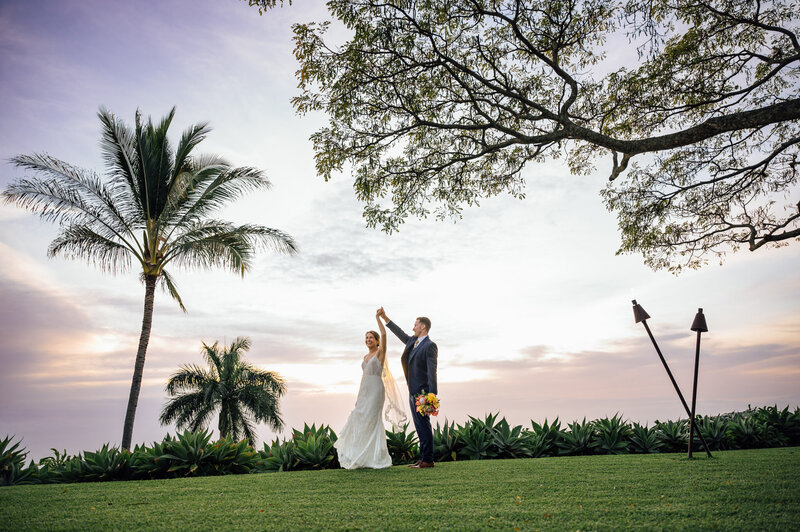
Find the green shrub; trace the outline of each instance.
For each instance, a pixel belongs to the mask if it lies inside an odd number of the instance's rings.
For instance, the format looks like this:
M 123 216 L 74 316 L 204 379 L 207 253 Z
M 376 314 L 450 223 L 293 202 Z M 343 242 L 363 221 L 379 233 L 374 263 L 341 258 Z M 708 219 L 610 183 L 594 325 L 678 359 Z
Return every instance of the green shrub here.
M 395 431 L 386 430 L 388 452 L 392 458 L 393 465 L 405 464 L 413 462 L 417 460 L 419 456 L 418 441 L 415 432 L 408 432 L 408 423 L 405 423 L 401 430 Z
M 472 423 L 467 423 L 463 426 L 458 426 L 458 431 L 464 444 L 460 451 L 461 456 L 473 460 L 488 459 L 495 458 L 497 455 L 493 448 L 494 437 L 491 431 L 487 430 L 487 424 L 470 416 Z M 495 419 L 491 418 L 492 423 L 488 426 L 493 428 Z
M 553 456 L 557 454 L 559 448 L 557 444 L 561 437 L 561 426 L 558 417 L 550 425 L 545 417 L 545 421 L 541 425 L 531 420 L 532 432 L 525 434 L 528 441 L 528 445 L 532 457 Z
M 646 425 L 643 426 L 635 422 L 631 429 L 629 450 L 633 453 L 658 453 L 663 446 L 657 433 L 657 427 L 649 427 Z
M 0 485 L 167 478 L 333 468 L 339 467 L 335 449 L 336 435 L 330 426 L 305 425 L 302 431 L 294 429 L 290 440 L 275 440 L 261 451 L 254 450 L 246 440 L 236 442 L 229 436 L 211 444 L 211 434 L 205 430 L 193 433 L 188 431 L 149 445 L 137 445 L 131 453 L 105 444 L 100 450 L 71 456 L 53 449 L 53 455 L 25 467 L 26 451 L 8 437 L 0 441 Z M 442 425 L 437 424 L 434 433 L 434 460 L 513 458 L 563 455 L 673 452 L 685 452 L 688 440 L 688 420 L 658 422 L 652 427 L 625 423 L 619 414 L 589 422 L 573 422 L 563 431 L 559 419 L 541 424 L 531 421 L 531 430 L 511 425 L 493 412 L 480 419 L 471 416 L 463 426 L 447 421 Z M 800 429 L 800 407 L 794 411 L 769 406 L 698 419 L 698 425 L 711 450 L 740 449 L 779 446 L 796 443 Z M 412 462 L 419 457 L 418 439 L 407 422 L 401 429 L 386 431 L 387 446 L 394 465 Z M 701 450 L 699 438 L 695 436 L 694 449 Z
M 731 420 L 728 424 L 727 434 L 731 442 L 732 448 L 741 449 L 771 447 L 785 446 L 788 442 L 788 438 L 782 435 L 774 425 L 759 419 L 753 411 L 749 410 L 744 412 L 734 414 Z
M 656 430 L 659 440 L 662 444 L 664 452 L 680 452 L 688 450 L 688 421 L 679 419 L 678 421 L 668 421 L 664 422 L 656 421 Z
M 498 423 L 497 418 L 500 414 L 490 414 L 485 414 L 485 418 L 481 420 L 472 416 L 468 416 L 470 420 L 469 422 L 472 426 L 476 426 L 488 434 L 491 434 L 494 430 L 497 423 Z
M 206 467 L 215 475 L 238 474 L 245 474 L 250 472 L 257 467 L 261 459 L 260 455 L 250 446 L 246 438 L 235 443 L 230 435 L 218 441 L 207 448 L 207 458 Z
M 596 419 L 593 423 L 595 429 L 594 440 L 596 452 L 600 454 L 625 454 L 629 452 L 631 429 L 629 425 L 623 421 L 620 415 L 616 414 L 611 418 Z
M 8 436 L 0 442 L 0 485 L 5 485 L 30 484 L 38 482 L 36 465 L 31 461 L 28 467 L 25 467 L 25 460 L 28 454 L 25 448 L 20 447 L 21 441 L 13 443 L 13 436 Z
M 169 448 L 173 440 L 168 433 L 161 442 L 153 442 L 152 446 L 148 448 L 146 445 L 139 445 L 135 446 L 133 454 L 133 460 L 134 478 L 143 479 L 148 479 L 167 478 L 171 475 L 168 471 L 172 464 L 169 458 L 165 456 L 169 453 Z
M 41 459 L 39 462 L 39 467 L 49 467 L 54 469 L 58 469 L 64 467 L 68 461 L 74 458 L 67 454 L 66 450 L 59 452 L 56 448 L 51 448 L 53 455 Z
M 293 441 L 285 441 L 281 442 L 276 438 L 269 447 L 265 442 L 263 451 L 260 451 L 261 460 L 256 466 L 253 472 L 272 472 L 289 471 L 295 469 L 299 462 L 295 455 L 295 447 Z
M 40 459 L 38 466 L 37 477 L 40 483 L 46 484 L 53 483 L 67 482 L 64 478 L 64 470 L 68 468 L 68 464 L 75 458 L 67 454 L 66 450 L 59 452 L 56 448 L 51 448 L 53 455 Z
M 186 429 L 182 434 L 178 434 L 176 438 L 165 443 L 165 452 L 158 460 L 169 460 L 169 466 L 165 473 L 178 477 L 183 476 L 187 477 L 212 473 L 213 468 L 210 463 L 210 457 L 206 451 L 212 434 L 204 430 L 192 433 Z
M 728 435 L 728 420 L 722 416 L 709 417 L 705 416 L 698 420 L 699 429 L 703 436 L 711 451 L 730 449 L 730 441 Z M 702 450 L 702 443 L 696 436 L 693 445 L 693 450 Z
M 302 432 L 294 429 L 292 435 L 294 446 L 294 452 L 298 462 L 297 469 L 323 469 L 327 467 L 335 467 L 334 460 L 334 444 L 338 438 L 329 426 L 323 425 L 317 429 L 314 423 L 310 427 L 306 423 Z
M 115 447 L 109 447 L 109 444 L 104 444 L 100 450 L 93 452 L 87 451 L 83 453 L 82 466 L 79 471 L 80 481 L 90 482 L 95 481 L 128 480 L 132 477 L 133 470 L 132 463 L 132 454 L 126 450 L 121 450 Z
M 439 462 L 444 461 L 456 461 L 463 444 L 460 433 L 456 428 L 454 422 L 447 423 L 447 420 L 441 428 L 437 420 L 436 426 L 433 432 L 434 460 Z
M 593 422 L 587 422 L 585 418 L 580 424 L 576 421 L 568 425 L 569 431 L 560 431 L 560 438 L 556 443 L 560 450 L 560 454 L 565 455 L 589 455 L 594 453 L 598 445 L 595 435 L 595 428 Z
M 494 427 L 492 431 L 492 439 L 493 437 L 492 449 L 495 455 L 499 458 L 517 458 L 530 457 L 531 453 L 527 445 L 527 440 L 522 435 L 522 426 L 520 425 L 511 428 L 505 418 L 502 418 Z
M 753 413 L 756 419 L 762 426 L 763 444 L 770 447 L 777 446 L 787 446 L 797 436 L 798 428 L 798 419 L 793 413 L 789 411 L 788 406 L 782 410 L 778 409 L 777 405 L 759 408 Z
M 800 445 L 800 407 L 797 407 L 791 416 L 791 423 L 788 427 L 788 432 L 786 435 L 789 440 L 789 445 Z

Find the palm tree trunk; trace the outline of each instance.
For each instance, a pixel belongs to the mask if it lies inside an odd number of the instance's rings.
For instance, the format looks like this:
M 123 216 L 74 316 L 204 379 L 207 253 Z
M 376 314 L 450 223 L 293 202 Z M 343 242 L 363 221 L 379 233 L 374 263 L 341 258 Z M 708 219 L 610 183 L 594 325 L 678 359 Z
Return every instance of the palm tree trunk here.
M 218 430 L 220 434 L 220 439 L 225 439 L 227 435 L 228 429 L 228 425 L 227 421 L 229 416 L 227 406 L 224 400 L 221 403 L 219 418 L 218 426 Z
M 146 352 L 150 336 L 152 321 L 154 302 L 154 296 L 157 276 L 145 275 L 145 296 L 143 320 L 138 350 L 136 358 L 130 393 L 124 425 L 122 444 L 123 449 L 130 450 L 135 415 L 140 391 Z

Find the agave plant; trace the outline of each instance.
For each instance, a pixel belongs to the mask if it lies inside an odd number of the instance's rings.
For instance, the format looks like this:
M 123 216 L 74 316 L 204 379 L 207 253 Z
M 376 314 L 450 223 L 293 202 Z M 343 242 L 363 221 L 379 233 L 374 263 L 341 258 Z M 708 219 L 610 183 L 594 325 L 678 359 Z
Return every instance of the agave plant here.
M 678 421 L 672 421 L 660 422 L 657 420 L 655 424 L 659 441 L 662 443 L 664 452 L 680 452 L 687 449 L 688 439 L 688 420 L 683 420 L 679 419 Z
M 789 410 L 788 406 L 780 411 L 776 405 L 756 409 L 754 414 L 759 423 L 765 426 L 763 432 L 768 446 L 784 446 L 789 444 L 793 436 L 797 436 L 797 419 Z
M 25 449 L 20 447 L 21 441 L 14 443 L 13 436 L 8 436 L 0 441 L 0 485 L 26 484 L 35 483 L 37 479 L 35 475 L 37 468 L 33 462 L 26 468 L 24 464 L 28 453 Z
M 558 448 L 557 443 L 561 437 L 561 426 L 558 417 L 550 425 L 545 417 L 544 421 L 541 425 L 531 420 L 532 431 L 527 433 L 526 437 L 532 457 L 552 456 L 558 453 Z
M 226 438 L 221 439 L 207 448 L 207 474 L 221 475 L 230 474 L 243 474 L 251 472 L 257 465 L 260 461 L 260 457 L 256 451 L 249 445 L 247 440 L 234 441 L 229 434 Z
M 560 450 L 560 454 L 565 455 L 584 455 L 593 454 L 597 448 L 598 444 L 595 438 L 595 428 L 593 422 L 587 422 L 585 418 L 580 424 L 576 421 L 568 425 L 569 430 L 560 432 L 561 439 L 556 443 Z
M 611 418 L 598 419 L 593 422 L 595 429 L 595 437 L 596 451 L 600 454 L 624 454 L 629 452 L 631 429 L 629 425 L 623 421 L 620 415 L 616 414 Z
M 291 441 L 285 441 L 281 442 L 276 438 L 269 447 L 265 442 L 263 451 L 260 451 L 261 461 L 256 467 L 254 472 L 272 472 L 289 471 L 296 468 L 299 463 L 299 459 L 295 456 L 295 444 Z
M 161 442 L 154 442 L 150 448 L 145 445 L 136 445 L 133 452 L 134 478 L 147 479 L 166 478 L 171 475 L 167 472 L 171 466 L 170 459 L 166 457 L 170 446 L 172 445 L 173 439 L 168 433 Z
M 337 436 L 329 426 L 321 425 L 318 429 L 314 423 L 310 426 L 304 423 L 304 428 L 302 432 L 293 428 L 292 440 L 294 444 L 294 453 L 299 462 L 296 468 L 305 469 L 321 469 L 332 466 L 335 457 L 334 444 L 337 440 Z
M 211 433 L 205 430 L 193 432 L 187 430 L 180 434 L 174 439 L 165 444 L 166 453 L 159 459 L 167 459 L 171 462 L 166 474 L 177 476 L 193 476 L 209 473 L 208 467 L 204 467 L 209 460 L 207 450 L 211 437 Z
M 37 476 L 40 483 L 46 484 L 51 483 L 65 482 L 64 475 L 64 471 L 70 466 L 70 462 L 76 459 L 80 462 L 79 458 L 68 455 L 66 451 L 60 452 L 56 448 L 51 448 L 53 455 L 40 459 L 38 466 Z
M 485 419 L 481 420 L 472 416 L 469 416 L 471 426 L 479 428 L 488 434 L 491 434 L 494 430 L 497 420 L 499 413 L 495 414 L 490 413 L 485 415 Z
M 800 406 L 798 406 L 791 415 L 791 423 L 788 428 L 788 433 L 786 434 L 789 439 L 790 445 L 800 445 Z
M 405 423 L 402 428 L 396 431 L 386 429 L 387 443 L 389 453 L 392 458 L 393 465 L 409 463 L 415 461 L 419 456 L 418 442 L 415 432 L 407 432 L 408 423 Z
M 299 462 L 298 467 L 302 469 L 325 469 L 333 460 L 333 442 L 325 436 L 309 435 L 302 438 L 294 439 L 295 451 L 295 455 Z
M 449 425 L 445 419 L 444 425 L 440 427 L 438 421 L 433 433 L 434 459 L 439 462 L 451 460 L 456 462 L 459 451 L 464 446 L 459 433 L 455 426 L 455 422 L 450 422 Z
M 458 425 L 458 430 L 464 444 L 460 451 L 461 455 L 466 458 L 472 460 L 488 459 L 495 458 L 497 454 L 492 447 L 494 440 L 492 432 L 487 431 L 487 425 L 481 421 L 471 417 L 472 423 L 466 423 L 463 427 Z
M 64 467 L 68 461 L 70 461 L 73 457 L 69 455 L 65 449 L 61 452 L 54 448 L 51 447 L 52 455 L 41 459 L 39 462 L 39 467 L 48 467 L 52 469 L 58 469 Z
M 115 447 L 110 447 L 109 444 L 104 444 L 102 448 L 94 452 L 87 451 L 83 453 L 83 468 L 81 474 L 81 480 L 86 481 L 97 481 L 126 480 L 130 479 L 133 473 L 133 464 L 132 453 Z
M 710 417 L 704 416 L 698 420 L 698 426 L 711 451 L 712 450 L 724 450 L 730 448 L 730 440 L 728 436 L 728 420 L 721 416 Z M 700 448 L 701 443 L 698 437 L 693 442 L 693 448 Z
M 783 446 L 788 443 L 788 439 L 779 432 L 774 426 L 767 423 L 762 423 L 751 411 L 735 414 L 728 424 L 727 434 L 731 441 L 734 448 L 744 449 Z
M 646 423 L 644 426 L 635 422 L 631 428 L 629 451 L 633 453 L 655 453 L 659 452 L 663 445 L 659 438 L 657 431 L 657 427 L 648 427 Z
M 498 458 L 517 458 L 530 457 L 531 453 L 527 445 L 527 441 L 522 435 L 522 426 L 520 425 L 511 428 L 507 421 L 503 417 L 494 427 L 492 434 L 493 442 L 491 447 Z

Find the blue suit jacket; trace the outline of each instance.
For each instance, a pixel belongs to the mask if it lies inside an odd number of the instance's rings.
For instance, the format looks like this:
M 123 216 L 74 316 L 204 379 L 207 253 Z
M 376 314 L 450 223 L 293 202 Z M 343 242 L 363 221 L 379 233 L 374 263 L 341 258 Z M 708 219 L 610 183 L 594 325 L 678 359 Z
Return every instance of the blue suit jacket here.
M 438 394 L 437 377 L 437 369 L 438 349 L 436 344 L 427 337 L 422 340 L 415 350 L 414 345 L 417 337 L 408 335 L 390 320 L 386 325 L 406 346 L 400 359 L 407 382 L 410 395 L 417 395 L 423 390 L 428 393 Z

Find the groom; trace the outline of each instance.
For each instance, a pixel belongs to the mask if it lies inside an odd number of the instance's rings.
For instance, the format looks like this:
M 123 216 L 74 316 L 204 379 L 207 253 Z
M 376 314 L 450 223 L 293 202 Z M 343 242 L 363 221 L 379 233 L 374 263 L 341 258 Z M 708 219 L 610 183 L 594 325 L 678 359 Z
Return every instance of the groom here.
M 438 394 L 437 381 L 437 364 L 438 350 L 437 346 L 428 336 L 428 332 L 431 326 L 431 320 L 425 317 L 418 317 L 413 327 L 414 336 L 409 336 L 388 318 L 382 306 L 378 312 L 390 330 L 406 345 L 401 358 L 401 362 L 408 385 L 410 402 L 415 428 L 419 439 L 420 455 L 421 459 L 409 467 L 418 468 L 427 468 L 434 467 L 433 454 L 433 438 L 430 417 L 421 415 L 416 411 L 415 396 L 423 392 Z

